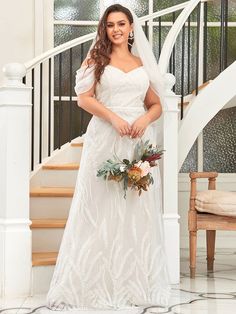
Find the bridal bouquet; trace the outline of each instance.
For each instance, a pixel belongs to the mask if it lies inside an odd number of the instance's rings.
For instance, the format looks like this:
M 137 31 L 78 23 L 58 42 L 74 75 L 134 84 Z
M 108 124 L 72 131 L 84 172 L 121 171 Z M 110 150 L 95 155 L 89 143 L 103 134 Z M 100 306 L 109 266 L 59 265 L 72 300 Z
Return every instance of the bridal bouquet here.
M 157 146 L 153 146 L 152 144 L 149 144 L 149 140 L 145 141 L 141 140 L 136 145 L 134 151 L 134 160 L 130 161 L 127 159 L 120 160 L 115 153 L 114 160 L 110 159 L 103 163 L 100 168 L 97 172 L 97 177 L 102 177 L 106 180 L 112 180 L 123 183 L 124 193 L 124 198 L 126 198 L 126 192 L 128 188 L 136 190 L 140 197 L 142 190 L 147 191 L 149 185 L 154 183 L 152 175 L 150 171 L 151 167 L 157 166 L 156 160 L 160 159 L 162 154 L 164 150 L 159 150 Z

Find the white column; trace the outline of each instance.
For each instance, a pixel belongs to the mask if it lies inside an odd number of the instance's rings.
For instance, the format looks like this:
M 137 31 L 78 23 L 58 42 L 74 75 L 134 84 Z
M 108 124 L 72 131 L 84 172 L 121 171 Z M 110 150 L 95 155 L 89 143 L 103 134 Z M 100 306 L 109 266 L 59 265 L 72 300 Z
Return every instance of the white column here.
M 163 204 L 164 214 L 163 212 L 165 234 L 166 250 L 168 261 L 168 267 L 170 276 L 171 284 L 175 284 L 179 283 L 180 277 L 180 254 L 179 225 L 178 218 L 179 220 L 178 209 L 178 115 L 179 111 L 178 106 L 179 97 L 171 90 L 175 82 L 175 78 L 172 74 L 168 73 L 165 76 L 166 94 L 165 92 L 166 109 L 164 109 L 163 126 L 164 131 L 163 134 L 163 148 L 165 151 L 163 157 Z
M 6 79 L 5 85 L 0 87 L 0 297 L 5 298 L 16 296 L 28 296 L 30 292 L 31 258 L 31 235 L 29 215 L 29 195 L 30 153 L 30 128 L 31 88 L 27 87 L 21 83 L 22 79 L 26 72 L 25 67 L 21 64 L 7 64 L 3 69 Z

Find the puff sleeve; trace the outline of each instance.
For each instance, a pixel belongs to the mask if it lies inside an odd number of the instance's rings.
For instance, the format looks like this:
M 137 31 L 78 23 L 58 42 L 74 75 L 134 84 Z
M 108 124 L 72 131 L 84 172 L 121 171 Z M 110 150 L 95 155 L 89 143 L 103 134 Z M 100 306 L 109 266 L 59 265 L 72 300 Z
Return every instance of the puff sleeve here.
M 75 85 L 74 89 L 77 96 L 82 93 L 86 92 L 90 89 L 91 89 L 95 81 L 95 76 L 94 74 L 95 66 L 93 65 L 89 67 L 88 68 L 85 64 L 84 66 L 80 66 L 82 67 L 76 71 Z

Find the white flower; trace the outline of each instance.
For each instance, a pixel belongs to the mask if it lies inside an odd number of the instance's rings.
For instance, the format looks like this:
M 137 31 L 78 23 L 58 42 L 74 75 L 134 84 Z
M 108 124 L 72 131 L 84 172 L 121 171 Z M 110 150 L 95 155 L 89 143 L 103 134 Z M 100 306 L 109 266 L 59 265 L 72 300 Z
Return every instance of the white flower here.
M 139 162 L 135 164 L 135 166 L 140 168 L 142 163 L 142 160 L 139 161 Z
M 123 172 L 125 171 L 126 167 L 127 166 L 120 166 L 120 171 Z
M 143 177 L 147 175 L 150 171 L 150 167 L 151 169 L 149 162 L 147 161 L 142 162 L 141 159 L 139 162 L 134 165 L 138 167 L 142 170 L 141 175 L 141 177 Z

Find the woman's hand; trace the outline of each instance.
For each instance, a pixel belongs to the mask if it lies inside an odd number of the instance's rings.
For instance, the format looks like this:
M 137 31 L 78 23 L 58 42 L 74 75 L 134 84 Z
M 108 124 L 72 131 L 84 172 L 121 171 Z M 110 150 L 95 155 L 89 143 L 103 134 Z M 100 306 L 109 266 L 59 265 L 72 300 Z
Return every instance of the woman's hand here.
M 129 123 L 125 120 L 118 116 L 116 116 L 111 119 L 111 123 L 116 130 L 120 135 L 121 136 L 130 135 L 131 129 L 131 127 Z
M 150 123 L 150 120 L 148 116 L 146 115 L 142 115 L 142 116 L 135 120 L 131 126 L 132 129 L 131 130 L 130 137 L 135 138 L 139 136 L 140 138 L 143 135 L 147 127 Z

